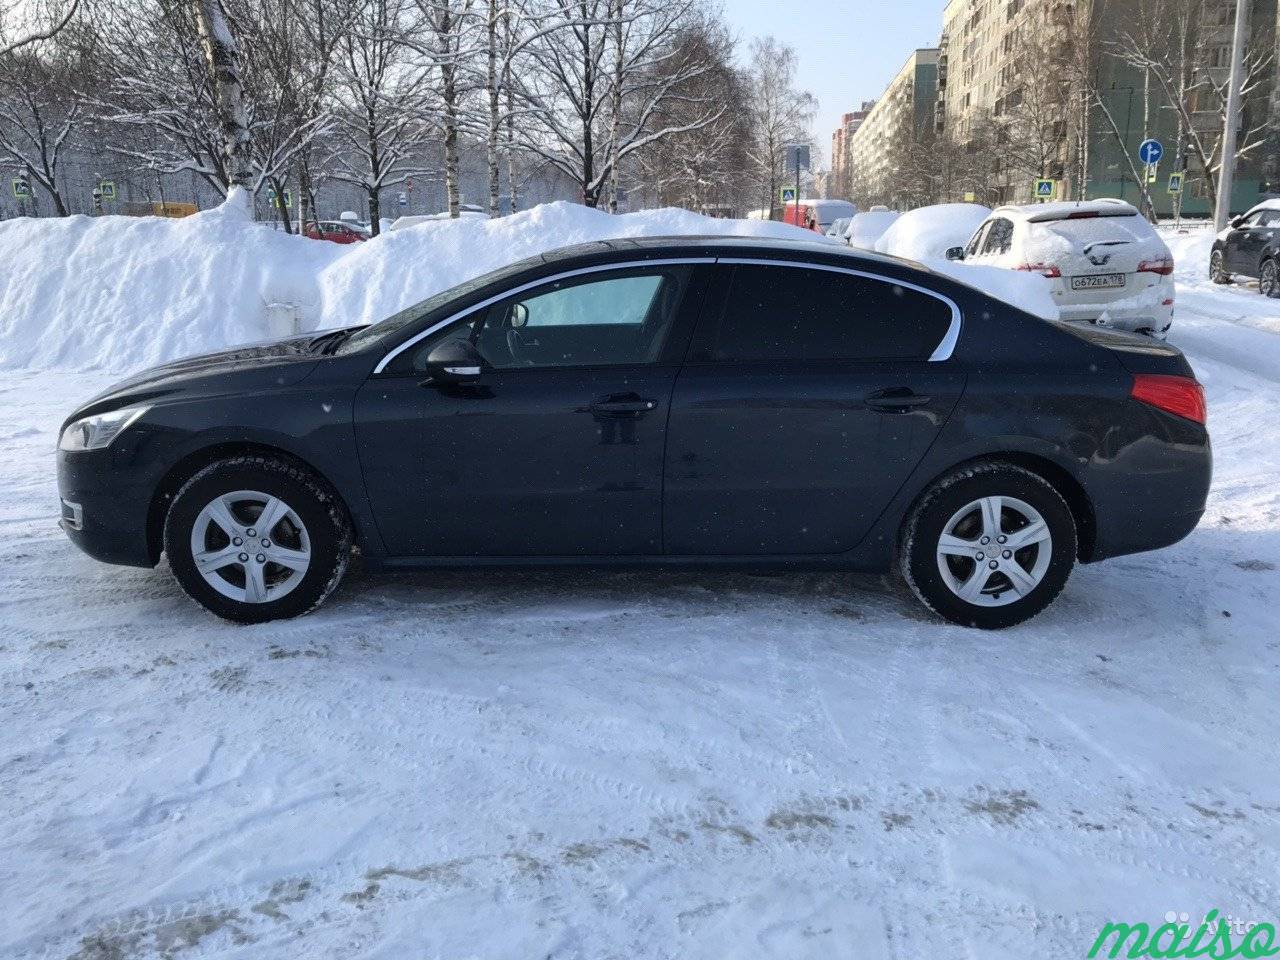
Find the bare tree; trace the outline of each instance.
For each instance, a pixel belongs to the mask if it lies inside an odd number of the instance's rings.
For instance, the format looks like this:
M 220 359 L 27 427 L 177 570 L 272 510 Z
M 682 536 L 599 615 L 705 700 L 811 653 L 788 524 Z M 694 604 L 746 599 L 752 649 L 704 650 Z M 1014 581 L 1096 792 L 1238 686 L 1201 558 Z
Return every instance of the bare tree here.
M 752 124 L 754 132 L 750 153 L 758 185 L 772 218 L 777 207 L 780 186 L 785 176 L 785 147 L 790 143 L 809 140 L 808 128 L 818 104 L 812 95 L 795 87 L 797 60 L 795 50 L 770 37 L 751 43 L 749 72 L 751 84 Z
M 1139 0 L 1140 15 L 1106 45 L 1111 55 L 1140 70 L 1156 84 L 1166 105 L 1176 113 L 1180 135 L 1186 140 L 1202 174 L 1211 205 L 1217 200 L 1218 172 L 1222 166 L 1221 134 L 1226 118 L 1226 71 L 1214 61 L 1213 27 L 1221 25 L 1218 19 L 1229 13 L 1229 5 L 1215 0 Z M 1275 24 L 1255 20 L 1244 62 L 1242 93 L 1245 109 L 1235 159 L 1243 158 L 1264 148 L 1274 138 L 1276 118 L 1264 98 L 1276 83 Z
M 552 0 L 555 28 L 545 30 L 539 43 L 531 46 L 540 81 L 530 94 L 533 122 L 520 139 L 519 144 L 578 183 L 584 204 L 597 207 L 620 166 L 651 145 L 673 135 L 706 127 L 724 113 L 724 106 L 706 102 L 686 120 L 676 125 L 658 123 L 658 114 L 684 84 L 710 69 L 709 64 L 678 44 L 679 36 L 698 9 L 694 0 Z
M 750 187 L 752 173 L 748 150 L 751 134 L 747 78 L 732 65 L 733 42 L 724 24 L 707 16 L 686 30 L 679 43 L 697 49 L 693 55 L 706 60 L 712 68 L 679 86 L 656 118 L 659 123 L 674 126 L 686 125 L 689 111 L 699 111 L 704 103 L 714 102 L 727 107 L 722 115 L 704 127 L 673 134 L 640 154 L 637 166 L 646 197 L 662 205 L 675 205 L 693 209 L 738 210 L 755 200 Z
M 71 24 L 79 10 L 81 0 L 67 0 L 61 3 L 53 2 L 34 3 L 29 0 L 0 0 L 0 58 L 30 45 L 53 39 Z
M 356 14 L 353 30 L 347 31 L 340 45 L 340 62 L 334 94 L 336 102 L 337 148 L 330 152 L 326 164 L 336 179 L 355 184 L 365 191 L 373 235 L 380 233 L 381 191 L 428 169 L 421 163 L 431 130 L 424 118 L 424 97 L 430 86 L 430 73 L 409 61 L 411 52 L 403 37 L 419 28 L 420 9 L 410 0 L 367 0 Z
M 92 72 L 92 53 L 77 46 L 43 41 L 30 43 L 0 58 L 0 163 L 16 165 L 52 198 L 56 214 L 67 217 L 70 210 L 60 177 L 62 162 L 89 122 L 85 93 L 78 81 Z
M 416 0 L 421 14 L 426 42 L 406 34 L 406 41 L 423 57 L 436 78 L 435 94 L 439 101 L 432 112 L 440 127 L 443 141 L 445 181 L 448 212 L 453 219 L 460 215 L 460 188 L 459 137 L 463 119 L 464 98 L 470 88 L 465 68 L 468 60 L 479 53 L 480 47 L 476 37 L 476 0 Z

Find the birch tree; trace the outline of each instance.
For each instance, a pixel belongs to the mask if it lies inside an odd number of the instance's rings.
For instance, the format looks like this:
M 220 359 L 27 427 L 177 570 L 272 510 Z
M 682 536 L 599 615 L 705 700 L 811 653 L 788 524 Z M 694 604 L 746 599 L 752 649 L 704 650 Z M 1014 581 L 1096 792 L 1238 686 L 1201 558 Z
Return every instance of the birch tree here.
M 476 0 L 417 0 L 426 41 L 422 42 L 409 35 L 406 39 L 423 57 L 436 78 L 435 93 L 438 102 L 432 113 L 440 128 L 442 138 L 447 210 L 451 219 L 460 216 L 460 187 L 459 138 L 463 115 L 463 99 L 469 89 L 465 67 L 466 61 L 480 52 L 480 45 L 476 37 Z
M 247 208 L 251 202 L 251 139 L 248 117 L 245 109 L 239 46 L 228 22 L 221 0 L 189 0 L 192 4 L 198 31 L 210 75 L 215 113 L 221 136 L 221 151 L 230 200 L 234 188 L 241 188 L 243 195 L 241 201 Z

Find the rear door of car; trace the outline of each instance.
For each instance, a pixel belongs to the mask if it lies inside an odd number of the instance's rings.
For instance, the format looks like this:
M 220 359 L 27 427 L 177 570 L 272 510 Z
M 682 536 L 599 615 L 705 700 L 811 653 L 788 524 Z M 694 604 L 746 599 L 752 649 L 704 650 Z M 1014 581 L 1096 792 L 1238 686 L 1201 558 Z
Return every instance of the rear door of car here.
M 716 269 L 716 295 L 709 297 L 686 362 L 679 373 L 672 396 L 664 471 L 663 522 L 665 552 L 677 556 L 835 555 L 852 549 L 863 537 L 929 447 L 960 397 L 966 378 L 948 358 L 960 325 L 959 309 L 949 300 L 914 284 L 843 268 L 773 261 L 721 260 Z

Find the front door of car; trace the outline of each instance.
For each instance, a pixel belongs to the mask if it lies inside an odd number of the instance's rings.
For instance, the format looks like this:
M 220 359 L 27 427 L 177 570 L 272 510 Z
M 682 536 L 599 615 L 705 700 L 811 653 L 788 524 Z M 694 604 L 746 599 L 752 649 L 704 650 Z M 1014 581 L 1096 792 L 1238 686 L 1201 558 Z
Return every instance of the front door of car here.
M 1233 262 L 1234 272 L 1257 278 L 1260 273 L 1261 258 L 1265 247 L 1273 240 L 1280 225 L 1280 210 L 1263 209 L 1252 214 L 1237 234 L 1232 245 L 1235 251 L 1236 258 Z
M 660 554 L 662 468 L 670 394 L 705 280 L 692 264 L 671 262 L 567 276 L 499 300 L 415 345 L 359 390 L 355 411 L 359 454 L 377 525 L 389 554 L 400 557 L 567 557 Z M 478 372 L 461 380 L 432 378 L 429 356 L 449 338 L 464 338 L 484 360 Z
M 961 395 L 965 376 L 943 357 L 955 315 L 952 304 L 912 285 L 839 271 L 746 263 L 717 266 L 720 295 L 710 299 L 673 394 L 667 446 L 663 536 L 668 555 L 758 556 L 839 554 L 857 545 L 926 452 Z

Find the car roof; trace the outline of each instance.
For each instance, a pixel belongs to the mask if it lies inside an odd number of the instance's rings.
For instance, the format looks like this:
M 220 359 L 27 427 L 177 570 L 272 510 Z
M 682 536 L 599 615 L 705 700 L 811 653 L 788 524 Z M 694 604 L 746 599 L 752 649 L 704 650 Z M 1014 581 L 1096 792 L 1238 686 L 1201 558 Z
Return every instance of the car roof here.
M 1139 216 L 1138 210 L 1126 202 L 1116 199 L 1105 198 L 1100 200 L 1086 201 L 1065 201 L 1001 206 L 992 211 L 991 217 L 999 216 L 1024 222 L 1045 222 L 1063 220 L 1084 216 Z
M 862 249 L 855 250 L 844 244 L 823 239 L 786 239 L 725 235 L 673 235 L 593 241 L 549 251 L 540 256 L 548 264 L 595 255 L 632 253 L 648 256 L 666 255 L 676 257 L 748 257 L 756 255 L 766 259 L 803 259 L 812 254 L 864 262 L 870 261 L 908 266 L 921 270 L 928 269 L 917 262 Z

